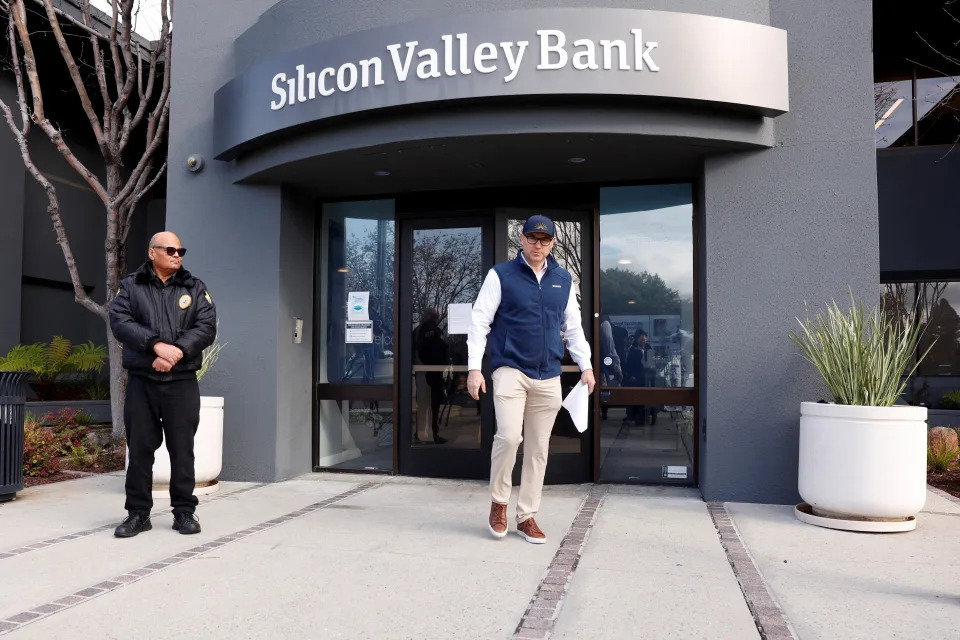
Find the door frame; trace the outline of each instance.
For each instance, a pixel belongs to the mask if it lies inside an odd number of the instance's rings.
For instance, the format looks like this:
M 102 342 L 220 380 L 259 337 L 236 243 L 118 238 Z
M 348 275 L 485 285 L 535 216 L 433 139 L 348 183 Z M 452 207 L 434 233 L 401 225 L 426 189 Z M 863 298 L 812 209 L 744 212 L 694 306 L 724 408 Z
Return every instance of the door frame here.
M 397 205 L 399 246 L 397 269 L 397 340 L 395 389 L 397 397 L 395 408 L 397 472 L 403 475 L 481 479 L 488 478 L 494 428 L 493 401 L 489 393 L 481 395 L 481 432 L 479 449 L 460 449 L 441 445 L 427 446 L 412 446 L 413 424 L 412 345 L 407 338 L 413 333 L 411 280 L 413 236 L 414 230 L 433 229 L 481 228 L 481 252 L 484 276 L 489 268 L 493 266 L 494 253 L 493 240 L 494 228 L 492 212 L 485 209 L 441 209 L 430 211 L 404 211 Z

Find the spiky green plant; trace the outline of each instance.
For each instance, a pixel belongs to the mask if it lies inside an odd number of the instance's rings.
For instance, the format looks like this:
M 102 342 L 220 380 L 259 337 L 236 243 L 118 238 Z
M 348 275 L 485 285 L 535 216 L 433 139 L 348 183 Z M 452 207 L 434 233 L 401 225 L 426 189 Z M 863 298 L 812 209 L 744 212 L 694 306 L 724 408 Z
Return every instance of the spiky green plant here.
M 960 455 L 960 449 L 951 448 L 942 445 L 938 446 L 932 446 L 928 447 L 927 458 L 928 469 L 937 473 L 942 473 L 950 470 L 956 464 Z
M 812 321 L 807 313 L 806 320 L 797 319 L 801 328 L 800 333 L 791 332 L 790 337 L 799 347 L 804 358 L 815 366 L 838 404 L 869 406 L 892 406 L 900 397 L 906 385 L 906 379 L 914 373 L 932 345 L 907 370 L 923 329 L 914 320 L 915 316 L 901 317 L 886 313 L 881 305 L 866 311 L 862 302 L 857 303 L 851 291 L 851 306 L 848 312 L 842 311 L 835 300 L 827 305 L 825 314 L 817 313 Z
M 197 377 L 198 383 L 208 373 L 219 357 L 219 352 L 229 343 L 219 344 L 219 322 L 218 320 L 214 342 L 209 346 L 203 350 L 201 365 L 197 372 Z

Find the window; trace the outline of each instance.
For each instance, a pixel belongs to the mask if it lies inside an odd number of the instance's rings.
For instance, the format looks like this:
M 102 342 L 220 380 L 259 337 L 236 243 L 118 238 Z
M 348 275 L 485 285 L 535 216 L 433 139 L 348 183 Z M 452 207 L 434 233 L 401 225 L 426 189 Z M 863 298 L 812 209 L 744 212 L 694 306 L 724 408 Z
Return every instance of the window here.
M 692 203 L 692 190 L 689 184 L 656 185 L 603 188 L 600 197 L 600 278 L 601 330 L 607 322 L 613 339 L 608 353 L 600 353 L 603 362 L 616 355 L 620 363 L 620 372 L 611 369 L 611 376 L 604 375 L 603 385 L 638 387 L 694 387 L 694 371 L 693 295 L 694 289 Z
M 930 350 L 915 373 L 921 376 L 960 376 L 960 282 L 932 281 L 915 283 L 888 283 L 881 285 L 881 294 L 885 313 L 901 318 L 917 318 L 921 324 L 923 332 L 917 350 L 917 356 Z
M 394 250 L 394 206 L 392 200 L 324 204 L 321 281 L 325 286 L 321 294 L 325 303 L 321 313 L 322 349 L 319 360 L 319 383 L 335 383 L 391 384 L 393 380 L 393 332 L 395 263 Z M 349 293 L 367 294 L 367 321 L 373 323 L 369 343 L 363 332 L 347 332 Z
M 875 126 L 875 140 L 877 148 L 903 147 L 908 146 L 953 145 L 960 142 L 960 78 L 936 74 L 928 69 L 916 67 L 909 78 L 898 77 L 874 83 Z

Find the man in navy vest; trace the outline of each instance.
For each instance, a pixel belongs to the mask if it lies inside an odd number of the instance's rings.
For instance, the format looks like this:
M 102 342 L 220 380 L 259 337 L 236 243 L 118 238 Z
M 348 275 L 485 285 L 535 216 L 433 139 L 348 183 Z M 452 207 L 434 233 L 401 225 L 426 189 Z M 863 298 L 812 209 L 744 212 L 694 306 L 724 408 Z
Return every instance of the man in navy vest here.
M 562 401 L 560 379 L 564 342 L 582 372 L 582 380 L 591 394 L 595 385 L 590 349 L 583 332 L 579 307 L 571 275 L 549 254 L 555 243 L 555 224 L 546 216 L 534 215 L 524 223 L 520 238 L 521 250 L 514 260 L 496 265 L 487 275 L 474 305 L 468 339 L 468 391 L 475 400 L 487 389 L 481 365 L 489 334 L 494 400 L 497 428 L 492 451 L 490 484 L 492 500 L 488 526 L 494 537 L 503 538 L 507 532 L 507 507 L 512 487 L 511 479 L 519 443 L 524 442 L 521 484 L 517 506 L 517 533 L 529 542 L 543 544 L 547 539 L 534 520 L 540 503 L 551 432 Z

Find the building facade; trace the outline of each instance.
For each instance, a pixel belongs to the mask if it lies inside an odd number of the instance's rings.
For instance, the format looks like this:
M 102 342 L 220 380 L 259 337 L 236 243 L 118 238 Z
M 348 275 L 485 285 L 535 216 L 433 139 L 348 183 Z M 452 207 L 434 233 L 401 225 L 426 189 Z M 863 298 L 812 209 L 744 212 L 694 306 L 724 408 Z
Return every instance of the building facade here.
M 559 259 L 577 278 L 597 371 L 616 356 L 622 366 L 596 394 L 590 429 L 579 435 L 562 412 L 554 432 L 549 473 L 553 482 L 613 481 L 696 484 L 707 499 L 795 502 L 799 402 L 824 396 L 814 371 L 801 360 L 787 337 L 805 306 L 849 295 L 876 300 L 880 272 L 877 165 L 870 104 L 873 79 L 870 2 L 642 2 L 629 10 L 605 2 L 488 2 L 329 2 L 241 0 L 227 13 L 198 2 L 178 6 L 166 221 L 191 249 L 189 267 L 207 281 L 218 303 L 225 348 L 204 392 L 225 395 L 224 478 L 275 480 L 319 468 L 375 470 L 415 475 L 485 477 L 494 424 L 490 399 L 466 400 L 463 315 L 487 268 L 515 253 L 517 220 L 542 212 L 560 221 Z M 185 170 L 189 156 L 204 158 L 201 171 Z

